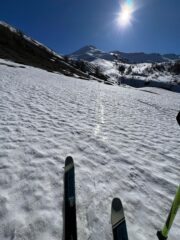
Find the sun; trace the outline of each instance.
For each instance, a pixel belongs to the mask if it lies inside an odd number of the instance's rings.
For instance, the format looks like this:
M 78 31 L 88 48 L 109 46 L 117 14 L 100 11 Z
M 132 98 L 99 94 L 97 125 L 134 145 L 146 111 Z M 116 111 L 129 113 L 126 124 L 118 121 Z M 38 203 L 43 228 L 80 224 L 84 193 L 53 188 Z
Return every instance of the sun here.
M 133 8 L 133 4 L 124 3 L 121 7 L 120 11 L 117 18 L 118 25 L 122 26 L 123 27 L 127 26 L 127 25 L 131 24 L 133 16 L 134 9 Z
M 131 18 L 131 13 L 130 8 L 126 6 L 126 7 L 123 8 L 119 16 L 119 21 L 124 25 L 128 24 L 130 22 Z

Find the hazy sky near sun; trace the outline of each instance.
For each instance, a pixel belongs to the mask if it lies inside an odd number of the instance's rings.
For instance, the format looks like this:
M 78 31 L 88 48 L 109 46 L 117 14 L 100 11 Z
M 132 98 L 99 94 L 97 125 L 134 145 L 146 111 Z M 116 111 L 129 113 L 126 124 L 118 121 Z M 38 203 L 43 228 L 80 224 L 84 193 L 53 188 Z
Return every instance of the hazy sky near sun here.
M 180 54 L 180 0 L 93 0 L 32 0 L 28 1 L 22 0 L 1 0 L 0 5 L 0 20 L 8 23 L 20 29 L 28 35 L 46 45 L 59 53 L 68 54 L 86 45 L 93 45 L 105 51 L 116 50 L 127 52 L 137 52 L 141 51 L 148 52 L 173 53 Z M 134 7 L 128 24 L 121 25 L 117 20 L 124 2 Z M 125 18 L 127 17 L 125 13 Z

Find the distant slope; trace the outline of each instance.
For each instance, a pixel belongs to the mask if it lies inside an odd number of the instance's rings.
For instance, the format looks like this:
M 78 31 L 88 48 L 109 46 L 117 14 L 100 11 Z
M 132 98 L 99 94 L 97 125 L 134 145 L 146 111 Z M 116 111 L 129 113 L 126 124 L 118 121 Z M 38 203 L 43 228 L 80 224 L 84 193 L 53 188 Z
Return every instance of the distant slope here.
M 68 55 L 71 58 L 77 60 L 93 61 L 98 59 L 102 59 L 110 61 L 119 61 L 128 63 L 132 64 L 141 63 L 158 63 L 167 62 L 180 59 L 180 55 L 172 54 L 168 54 L 162 55 L 158 53 L 153 53 L 149 54 L 141 52 L 137 53 L 126 53 L 118 51 L 105 52 L 96 48 L 95 46 L 89 45 L 78 50 L 73 53 Z
M 152 53 L 148 54 L 143 52 L 131 53 L 127 53 L 116 51 L 111 52 L 115 54 L 119 57 L 125 59 L 128 63 L 132 64 L 141 63 L 155 63 L 170 62 L 168 61 L 180 59 L 180 57 L 178 55 L 174 54 L 170 54 L 162 55 L 158 53 Z
M 131 64 L 138 63 L 157 63 L 169 61 L 166 59 L 164 59 L 162 55 L 154 53 L 150 54 L 142 53 L 144 52 L 136 53 L 126 53 L 117 51 L 113 51 L 115 52 L 111 52 L 115 54 L 119 57 L 119 56 L 124 58 L 128 63 L 133 63 Z
M 65 62 L 65 58 L 57 54 L 53 51 L 36 41 L 28 37 L 19 30 L 16 29 L 4 22 L 0 22 L 0 58 L 7 59 L 16 62 L 48 70 L 49 71 L 54 71 L 62 73 L 66 75 L 71 75 L 75 74 L 81 77 L 86 77 L 86 74 L 78 70 L 69 64 Z

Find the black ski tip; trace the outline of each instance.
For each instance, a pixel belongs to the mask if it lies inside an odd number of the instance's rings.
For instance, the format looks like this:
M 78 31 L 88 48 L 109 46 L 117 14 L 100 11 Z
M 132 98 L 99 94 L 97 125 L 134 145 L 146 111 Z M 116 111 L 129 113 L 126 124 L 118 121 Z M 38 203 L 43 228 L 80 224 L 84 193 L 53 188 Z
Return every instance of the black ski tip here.
M 65 166 L 72 164 L 73 164 L 73 158 L 70 156 L 68 156 L 65 161 Z
M 180 110 L 176 118 L 176 119 L 179 125 L 180 125 Z
M 116 211 L 117 212 L 122 210 L 120 209 L 124 208 L 122 207 L 122 203 L 120 199 L 118 198 L 114 198 L 112 202 L 112 209 Z

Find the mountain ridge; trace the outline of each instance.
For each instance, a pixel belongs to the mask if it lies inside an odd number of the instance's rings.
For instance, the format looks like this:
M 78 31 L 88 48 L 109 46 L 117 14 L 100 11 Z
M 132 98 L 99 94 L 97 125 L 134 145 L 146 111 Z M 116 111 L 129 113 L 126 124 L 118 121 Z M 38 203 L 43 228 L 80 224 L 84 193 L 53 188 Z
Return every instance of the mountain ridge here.
M 20 30 L 15 28 L 8 24 L 4 22 L 0 21 L 0 58 L 9 60 L 26 65 L 40 68 L 48 71 L 61 73 L 65 75 L 73 76 L 74 75 L 78 76 L 82 78 L 87 78 L 87 75 L 83 72 L 71 65 L 71 63 L 67 63 L 64 57 L 56 53 L 52 50 L 37 41 L 26 35 Z
M 155 53 L 136 52 L 132 53 L 128 53 L 116 50 L 108 52 L 103 51 L 99 49 L 92 45 L 87 45 L 72 53 L 68 54 L 68 58 L 69 57 L 75 60 L 80 60 L 93 61 L 99 58 L 111 61 L 116 61 L 118 60 L 125 63 L 135 64 L 140 63 L 157 63 L 168 62 L 176 60 L 180 60 L 180 55 L 172 53 L 165 54 Z

